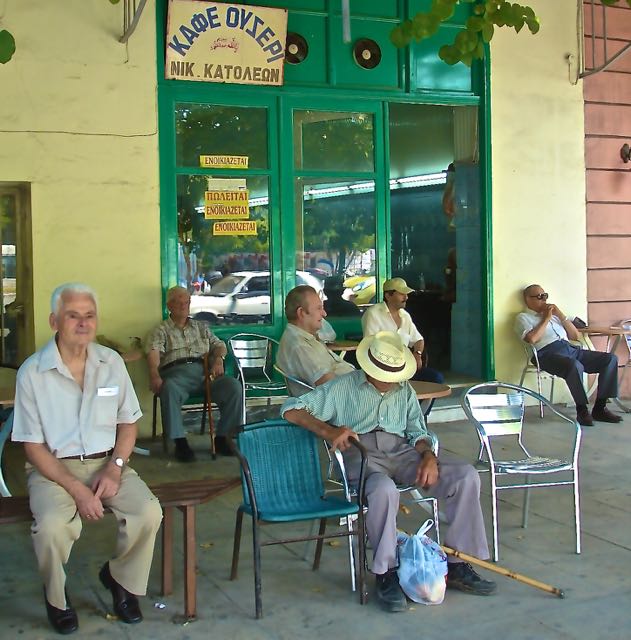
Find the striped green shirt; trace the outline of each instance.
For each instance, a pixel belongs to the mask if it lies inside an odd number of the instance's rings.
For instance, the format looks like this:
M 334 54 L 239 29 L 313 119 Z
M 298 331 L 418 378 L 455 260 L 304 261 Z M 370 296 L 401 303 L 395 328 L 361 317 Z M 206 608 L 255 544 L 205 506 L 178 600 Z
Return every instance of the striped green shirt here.
M 305 409 L 316 418 L 333 425 L 347 427 L 359 435 L 378 429 L 407 438 L 412 447 L 419 439 L 425 439 L 431 444 L 432 436 L 428 434 L 415 392 L 407 382 L 400 383 L 383 395 L 367 380 L 364 371 L 358 370 L 334 379 L 301 396 L 286 400 L 281 409 L 281 417 L 290 409 Z

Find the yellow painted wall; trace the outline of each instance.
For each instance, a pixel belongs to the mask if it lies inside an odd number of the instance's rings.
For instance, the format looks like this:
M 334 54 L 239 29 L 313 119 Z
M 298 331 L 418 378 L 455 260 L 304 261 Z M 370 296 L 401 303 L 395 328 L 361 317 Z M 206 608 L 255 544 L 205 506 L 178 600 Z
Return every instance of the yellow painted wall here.
M 1 27 L 11 30 L 16 39 L 18 49 L 12 61 L 0 67 L 0 181 L 22 181 L 31 183 L 34 272 L 34 310 L 36 347 L 41 346 L 51 335 L 47 320 L 51 290 L 62 281 L 79 280 L 91 284 L 99 293 L 100 332 L 126 343 L 129 336 L 144 335 L 153 311 L 158 321 L 161 306 L 160 275 L 158 159 L 154 8 L 150 2 L 128 45 L 118 43 L 123 23 L 123 5 L 113 6 L 106 0 L 65 0 L 61 2 L 42 2 L 34 0 L 7 0 L 3 3 Z M 131 366 L 138 391 L 147 389 L 144 368 L 140 362 Z M 151 407 L 145 398 L 143 408 Z
M 491 50 L 492 144 L 494 290 L 496 378 L 517 383 L 524 361 L 523 351 L 513 331 L 513 319 L 522 308 L 520 289 L 531 283 L 540 283 L 550 294 L 552 301 L 569 314 L 586 318 L 586 233 L 584 131 L 582 81 L 574 85 L 569 81 L 576 78 L 576 65 L 569 69 L 565 54 L 577 55 L 576 0 L 529 0 L 543 24 L 538 35 L 532 37 L 525 28 L 519 35 L 504 29 L 496 31 Z

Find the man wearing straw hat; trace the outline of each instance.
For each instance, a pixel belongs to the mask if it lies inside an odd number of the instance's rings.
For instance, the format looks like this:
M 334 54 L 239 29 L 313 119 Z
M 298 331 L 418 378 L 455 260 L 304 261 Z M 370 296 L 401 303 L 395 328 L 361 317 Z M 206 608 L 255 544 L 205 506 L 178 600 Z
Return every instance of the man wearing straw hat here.
M 431 450 L 431 437 L 427 430 L 413 389 L 407 382 L 417 369 L 416 359 L 397 334 L 384 331 L 362 339 L 356 354 L 361 369 L 336 378 L 300 397 L 287 399 L 280 411 L 284 418 L 315 433 L 343 452 L 345 464 L 351 482 L 359 476 L 360 456 L 348 441 L 356 438 L 368 451 L 366 495 L 369 508 L 366 521 L 369 540 L 374 551 L 372 570 L 376 575 L 377 594 L 386 611 L 401 611 L 407 607 L 406 599 L 398 583 L 396 518 L 399 505 L 397 484 L 416 485 L 441 501 L 441 510 L 449 526 L 445 541 L 446 545 L 481 559 L 489 558 L 487 541 L 479 498 L 480 484 L 478 473 L 466 462 L 441 455 L 438 459 Z M 482 579 L 469 564 L 450 556 L 446 587 L 480 595 L 489 595 L 495 591 L 495 583 Z

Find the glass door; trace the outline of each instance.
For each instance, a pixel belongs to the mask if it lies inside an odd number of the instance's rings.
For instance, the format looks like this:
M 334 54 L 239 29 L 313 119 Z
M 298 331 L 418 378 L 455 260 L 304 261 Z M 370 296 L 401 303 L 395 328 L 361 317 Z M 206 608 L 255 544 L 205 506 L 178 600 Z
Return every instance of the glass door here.
M 177 216 L 177 244 L 168 261 L 177 265 L 175 279 L 179 285 L 187 288 L 191 294 L 191 316 L 217 325 L 232 326 L 247 324 L 271 325 L 277 303 L 276 279 L 270 269 L 273 248 L 270 209 L 278 208 L 273 167 L 275 163 L 270 131 L 275 125 L 268 105 L 237 105 L 191 100 L 174 100 L 172 114 L 175 137 L 175 191 L 173 195 Z
M 30 189 L 28 184 L 0 183 L 0 243 L 1 249 L 0 274 L 0 365 L 20 365 L 34 350 L 32 267 L 31 231 L 30 216 Z
M 382 165 L 383 147 L 380 105 L 371 104 L 359 105 L 352 111 L 347 110 L 347 102 L 315 108 L 293 107 L 292 114 L 293 147 L 292 151 L 293 201 L 295 232 L 295 261 L 297 272 L 317 282 L 334 325 L 338 316 L 358 316 L 366 305 L 374 302 L 379 265 L 385 270 L 385 250 L 380 261 L 377 239 L 379 223 L 383 226 L 385 202 Z

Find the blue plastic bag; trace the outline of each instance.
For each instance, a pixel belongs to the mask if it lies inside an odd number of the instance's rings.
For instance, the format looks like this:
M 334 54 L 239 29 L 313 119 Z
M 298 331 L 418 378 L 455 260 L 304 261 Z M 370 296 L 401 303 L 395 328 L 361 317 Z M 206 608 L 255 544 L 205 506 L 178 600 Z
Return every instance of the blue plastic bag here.
M 428 605 L 441 604 L 444 598 L 446 587 L 447 557 L 441 547 L 424 534 L 433 526 L 433 521 L 428 519 L 420 528 L 416 534 L 411 536 L 403 532 L 398 533 L 399 568 L 398 573 L 400 585 L 407 597 L 415 602 Z

